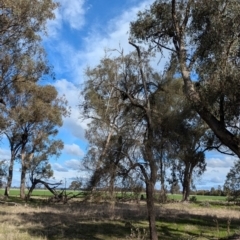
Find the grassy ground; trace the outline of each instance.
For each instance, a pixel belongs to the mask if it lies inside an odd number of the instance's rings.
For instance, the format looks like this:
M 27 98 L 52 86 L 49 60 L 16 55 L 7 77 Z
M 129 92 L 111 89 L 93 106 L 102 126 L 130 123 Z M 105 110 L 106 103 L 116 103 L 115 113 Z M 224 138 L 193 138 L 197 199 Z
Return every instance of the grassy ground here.
M 57 204 L 47 205 L 46 201 L 34 200 L 26 205 L 15 197 L 11 197 L 11 201 L 18 200 L 18 206 L 12 206 L 0 205 L 0 240 L 55 240 L 59 239 L 68 240 L 82 239 L 87 240 L 112 240 L 135 239 L 149 239 L 142 236 L 148 234 L 148 228 L 147 215 L 145 202 L 135 203 L 117 203 L 113 204 L 105 202 L 94 203 L 80 202 L 78 199 L 67 204 Z M 157 227 L 159 234 L 159 239 L 170 240 L 183 239 L 181 240 L 194 239 L 202 240 L 211 239 L 227 239 L 228 236 L 240 231 L 240 207 L 224 206 L 209 205 L 203 206 L 198 203 L 171 203 L 156 206 L 156 213 Z
M 194 195 L 197 199 L 197 201 L 226 201 L 226 197 L 222 196 L 208 196 Z M 53 195 L 50 191 L 43 189 L 35 189 L 32 194 L 32 196 L 47 197 L 53 196 Z M 180 194 L 169 194 L 168 197 L 170 199 L 179 200 L 179 202 L 182 198 L 182 195 Z M 13 196 L 19 196 L 20 192 L 20 190 L 18 189 L 11 189 L 10 191 L 10 195 Z M 76 194 L 80 192 L 78 191 L 76 191 L 68 190 L 65 192 Z M 0 195 L 3 195 L 4 193 L 4 189 L 0 189 Z M 126 194 L 129 196 L 133 196 L 134 195 L 130 193 Z M 122 196 L 121 193 L 116 194 L 120 197 Z M 145 195 L 144 193 L 143 195 Z M 26 192 L 27 194 L 27 191 Z M 81 195 L 80 196 L 81 198 Z
M 191 195 L 190 198 L 193 196 L 195 196 L 197 199 L 197 201 L 226 201 L 226 196 L 212 196 L 196 195 Z M 169 194 L 168 197 L 169 199 L 180 200 L 182 199 L 182 195 L 180 194 Z

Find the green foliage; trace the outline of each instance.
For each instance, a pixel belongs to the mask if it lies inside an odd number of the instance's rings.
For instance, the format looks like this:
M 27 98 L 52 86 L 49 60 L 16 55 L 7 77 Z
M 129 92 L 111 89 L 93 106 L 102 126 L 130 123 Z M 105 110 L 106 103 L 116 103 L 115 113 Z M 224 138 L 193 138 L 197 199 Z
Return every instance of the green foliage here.
M 80 179 L 72 181 L 69 187 L 69 189 L 76 191 L 74 190 L 80 190 L 80 189 L 82 185 L 82 183 Z
M 180 192 L 180 187 L 178 183 L 177 182 L 173 182 L 171 185 L 171 186 L 170 190 L 171 194 L 179 194 Z
M 46 34 L 46 25 L 47 21 L 54 18 L 54 11 L 58 5 L 51 0 L 33 1 L 28 0 L 24 1 L 5 0 L 0 3 L 0 23 L 1 21 L 0 30 L 1 33 L 0 38 L 0 49 L 1 53 L 0 64 L 1 87 L 0 85 L 1 97 L 1 104 L 7 105 L 7 100 L 2 97 L 8 95 L 13 83 L 35 82 L 44 76 L 48 76 L 52 74 L 51 67 L 47 64 L 46 55 L 41 45 L 41 35 Z M 4 129 L 6 121 L 0 119 L 0 128 Z
M 197 197 L 195 196 L 191 196 L 189 200 L 191 202 L 197 202 Z
M 150 48 L 162 52 L 167 50 L 170 54 L 171 58 L 167 64 L 165 72 L 166 76 L 173 76 L 180 73 L 182 76 L 184 84 L 184 91 L 189 101 L 201 117 L 209 126 L 217 137 L 210 140 L 219 151 L 226 151 L 225 147 L 221 147 L 221 143 L 229 147 L 231 151 L 240 156 L 240 149 L 239 128 L 238 123 L 240 111 L 239 78 L 239 43 L 240 45 L 239 30 L 240 6 L 239 1 L 229 1 L 223 0 L 212 3 L 206 0 L 196 1 L 182 1 L 168 0 L 160 1 L 156 0 L 147 10 L 138 13 L 137 20 L 131 23 L 131 35 L 132 41 L 138 41 L 148 43 Z
M 7 175 L 7 165 L 6 160 L 1 160 L 0 163 L 0 188 L 3 187 L 3 186 L 5 182 L 6 181 L 4 181 Z
M 239 200 L 240 196 L 240 160 L 237 160 L 234 164 L 234 165 L 230 170 L 226 177 L 226 182 L 225 180 L 224 188 L 228 196 L 233 198 L 235 200 Z

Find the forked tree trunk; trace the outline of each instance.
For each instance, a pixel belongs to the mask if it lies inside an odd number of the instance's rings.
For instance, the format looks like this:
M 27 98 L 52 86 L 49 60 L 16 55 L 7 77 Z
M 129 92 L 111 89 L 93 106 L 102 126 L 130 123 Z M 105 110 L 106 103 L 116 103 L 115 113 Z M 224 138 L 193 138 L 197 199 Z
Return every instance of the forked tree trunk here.
M 182 201 L 187 201 L 189 200 L 190 192 L 190 187 L 192 175 L 192 170 L 193 170 L 191 167 L 189 170 L 188 168 L 184 175 L 183 187 L 182 196 Z
M 155 213 L 154 200 L 154 186 L 155 184 L 151 182 L 147 182 L 149 183 L 146 183 L 146 189 L 147 203 L 148 217 L 149 223 L 150 239 L 153 240 L 158 240 L 156 225 Z

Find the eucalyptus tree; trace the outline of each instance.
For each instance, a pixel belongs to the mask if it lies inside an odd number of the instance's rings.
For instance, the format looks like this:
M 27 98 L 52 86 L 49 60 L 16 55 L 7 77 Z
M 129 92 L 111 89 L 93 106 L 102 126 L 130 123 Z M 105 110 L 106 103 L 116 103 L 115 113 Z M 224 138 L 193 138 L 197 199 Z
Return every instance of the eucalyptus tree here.
M 1 94 L 0 101 L 1 105 L 0 124 L 1 133 L 3 132 L 7 137 L 10 143 L 11 155 L 7 186 L 5 194 L 7 195 L 11 184 L 13 166 L 13 162 L 19 150 L 21 143 L 26 142 L 26 135 L 17 133 L 18 130 L 6 119 L 6 109 L 10 110 L 12 102 L 11 98 L 15 88 L 14 83 L 18 83 L 31 82 L 37 82 L 45 76 L 51 74 L 51 68 L 46 59 L 46 55 L 41 44 L 41 38 L 46 32 L 46 22 L 54 18 L 54 10 L 59 5 L 51 0 L 32 1 L 30 0 L 23 1 L 5 0 L 0 3 L 0 57 L 0 90 Z M 11 131 L 8 130 L 11 124 Z
M 76 178 L 76 180 L 73 180 L 70 185 L 69 188 L 70 189 L 75 191 L 76 190 L 80 190 L 83 184 L 81 179 L 80 178 Z
M 3 187 L 5 182 L 6 181 L 4 181 L 7 175 L 7 167 L 6 160 L 1 160 L 0 163 L 0 187 Z
M 60 151 L 63 147 L 62 141 L 53 140 L 58 132 L 57 126 L 59 128 L 62 124 L 62 118 L 68 114 L 68 111 L 66 107 L 66 102 L 64 98 L 58 98 L 58 94 L 56 90 L 53 86 L 47 85 L 45 86 L 38 86 L 33 89 L 33 94 L 29 100 L 28 105 L 22 109 L 22 119 L 21 126 L 25 133 L 28 137 L 28 141 L 22 144 L 20 152 L 21 164 L 21 177 L 20 194 L 21 198 L 25 198 L 25 192 L 26 172 L 29 168 L 31 166 L 31 162 L 37 159 L 37 161 L 42 161 L 46 160 L 46 157 L 54 156 L 58 156 Z
M 88 152 L 85 158 L 85 164 L 87 168 L 93 170 L 93 174 L 89 186 L 93 191 L 99 181 L 105 178 L 105 180 L 110 179 L 110 185 L 112 196 L 113 190 L 117 163 L 119 160 L 112 159 L 111 155 L 114 155 L 114 149 L 111 153 L 112 148 L 116 147 L 112 143 L 118 141 L 118 133 L 122 123 L 122 104 L 121 95 L 115 88 L 117 81 L 117 76 L 119 69 L 119 64 L 106 57 L 100 61 L 99 67 L 92 69 L 87 69 L 86 74 L 88 80 L 85 84 L 82 94 L 84 95 L 84 101 L 79 105 L 85 119 L 91 119 L 88 130 L 86 133 L 86 137 L 90 144 Z M 111 161 L 105 160 L 111 158 Z M 121 137 L 119 135 L 119 142 Z M 116 158 L 119 159 L 120 155 Z
M 7 137 L 9 144 L 11 154 L 10 155 L 10 159 L 8 169 L 7 179 L 4 196 L 9 196 L 9 191 L 12 183 L 13 173 L 14 162 L 17 157 L 18 154 L 22 143 L 25 141 L 25 134 L 23 133 L 19 133 L 15 127 L 12 127 L 10 132 L 7 128 L 3 131 L 3 132 Z M 6 128 L 6 125 L 5 126 Z
M 28 81 L 35 82 L 52 72 L 50 67 L 46 59 L 46 55 L 41 43 L 41 38 L 46 32 L 46 22 L 54 18 L 54 10 L 59 5 L 51 0 L 40 0 L 42 1 L 32 0 L 19 1 L 9 0 L 4 0 L 0 2 L 0 53 L 0 90 L 1 94 L 0 101 L 1 104 L 7 104 L 4 96 L 9 94 L 12 83 Z M 6 122 L 2 120 L 0 123 L 0 128 L 4 129 Z
M 41 130 L 36 128 L 27 130 L 28 140 L 26 144 L 24 142 L 21 146 L 20 154 L 19 155 L 21 163 L 21 168 L 20 191 L 20 197 L 25 200 L 25 190 L 27 173 L 29 173 L 29 179 L 31 183 L 31 186 L 28 193 L 27 198 L 29 198 L 32 192 L 38 183 L 42 183 L 44 180 L 48 179 L 54 175 L 50 167 L 52 166 L 49 163 L 49 158 L 54 157 L 58 157 L 62 148 L 63 150 L 63 143 L 61 140 L 57 140 L 51 139 L 57 134 L 57 130 L 53 130 L 53 125 L 50 130 L 42 123 L 37 123 L 45 129 Z M 55 123 L 49 123 L 52 125 L 54 124 L 55 127 L 60 126 Z
M 53 177 L 53 171 L 49 162 L 49 158 L 52 157 L 58 157 L 60 154 L 60 152 L 63 147 L 63 142 L 60 140 L 50 140 L 49 137 L 49 132 L 47 133 L 42 133 L 42 135 L 46 135 L 41 137 L 42 139 L 34 146 L 35 148 L 34 154 L 32 158 L 28 159 L 29 160 L 27 164 L 28 168 L 27 169 L 27 173 L 29 174 L 29 178 L 31 185 L 29 188 L 28 194 L 27 194 L 26 198 L 29 199 L 31 195 L 33 190 L 35 189 L 37 185 L 44 184 L 48 184 L 46 181 Z
M 87 71 L 87 80 L 83 89 L 84 101 L 80 105 L 81 110 L 84 118 L 92 119 L 87 132 L 86 136 L 90 143 L 90 147 L 85 159 L 88 163 L 93 164 L 95 170 L 91 179 L 91 185 L 95 184 L 105 177 L 109 175 L 109 171 L 115 174 L 110 176 L 125 179 L 131 174 L 140 176 L 140 180 L 145 183 L 146 188 L 148 214 L 150 234 L 151 239 L 157 239 L 157 233 L 155 221 L 154 192 L 155 184 L 158 178 L 159 157 L 158 150 L 160 139 L 156 130 L 161 128 L 161 118 L 171 112 L 170 102 L 173 92 L 166 90 L 170 79 L 162 80 L 159 74 L 152 69 L 149 63 L 152 56 L 149 52 L 143 50 L 138 46 L 131 42 L 136 51 L 125 55 L 121 52 L 118 57 L 108 58 L 104 58 L 97 67 Z M 176 91 L 179 92 L 179 85 L 176 85 Z
M 26 172 L 29 167 L 29 164 L 33 159 L 35 152 L 42 152 L 43 155 L 47 150 L 49 155 L 54 155 L 58 153 L 57 148 L 53 149 L 53 146 L 59 141 L 55 141 L 52 137 L 56 136 L 58 131 L 57 128 L 62 125 L 62 117 L 67 115 L 68 111 L 65 99 L 57 96 L 57 92 L 55 88 L 49 85 L 43 86 L 39 86 L 33 82 L 15 82 L 12 86 L 11 91 L 5 98 L 7 104 L 1 106 L 2 114 L 4 120 L 7 123 L 4 132 L 8 138 L 11 150 L 11 159 L 9 169 L 8 180 L 5 195 L 8 195 L 12 179 L 14 159 L 19 158 L 21 161 L 21 197 L 24 198 L 25 194 L 24 190 L 25 186 L 25 180 Z M 59 142 L 58 146 L 60 147 L 63 143 Z
M 177 138 L 175 130 L 177 125 L 182 121 L 178 118 L 178 114 L 186 110 L 185 107 L 185 98 L 182 92 L 182 84 L 180 79 L 175 79 L 170 77 L 164 85 L 162 91 L 158 91 L 151 95 L 151 101 L 154 105 L 156 111 L 160 111 L 158 115 L 155 114 L 155 121 L 159 123 L 155 125 L 154 131 L 155 133 L 155 140 L 154 151 L 157 156 L 158 162 L 158 176 L 161 186 L 160 197 L 160 201 L 166 201 L 167 198 L 165 186 L 167 177 L 167 171 L 171 166 L 171 160 L 175 148 L 171 140 Z M 158 122 L 158 118 L 162 120 Z
M 234 162 L 234 163 L 226 177 L 226 179 L 224 184 L 224 188 L 227 193 L 227 195 L 232 197 L 235 199 L 233 200 L 238 200 L 240 195 L 240 161 L 239 159 Z
M 131 36 L 133 40 L 143 41 L 149 44 L 150 48 L 161 52 L 168 51 L 171 58 L 168 64 L 168 70 L 172 70 L 174 73 L 181 74 L 184 84 L 184 91 L 189 101 L 200 116 L 207 123 L 219 140 L 240 158 L 240 132 L 239 125 L 240 103 L 240 73 L 239 69 L 240 59 L 239 49 L 240 41 L 239 33 L 240 27 L 240 5 L 239 1 L 219 0 L 221 1 L 195 0 L 178 1 L 174 0 L 156 0 L 150 7 L 150 8 L 138 13 L 137 20 L 131 23 Z
M 177 121 L 175 125 L 175 130 L 171 133 L 174 133 L 172 141 L 170 140 L 173 145 L 174 152 L 172 152 L 173 156 L 172 165 L 172 181 L 174 182 L 176 180 L 182 184 L 182 201 L 188 201 L 190 193 L 190 187 L 193 182 L 193 176 L 199 177 L 203 174 L 206 169 L 205 152 L 208 148 L 205 142 L 206 138 L 205 133 L 208 129 L 204 123 L 196 114 L 192 114 L 192 109 L 185 109 L 188 111 L 187 116 L 183 113 L 184 117 L 182 114 L 178 114 Z M 189 112 L 193 116 L 189 117 Z

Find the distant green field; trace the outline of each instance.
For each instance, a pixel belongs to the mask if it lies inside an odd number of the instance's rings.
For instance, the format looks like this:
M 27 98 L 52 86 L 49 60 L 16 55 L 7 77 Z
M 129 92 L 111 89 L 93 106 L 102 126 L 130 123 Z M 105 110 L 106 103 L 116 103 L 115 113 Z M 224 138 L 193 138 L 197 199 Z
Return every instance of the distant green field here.
M 53 195 L 50 191 L 43 189 L 37 189 L 33 191 L 32 196 L 36 196 L 47 197 L 53 196 Z M 20 194 L 20 190 L 18 189 L 10 189 L 10 196 L 19 196 Z M 77 191 L 67 190 L 67 193 L 71 193 L 76 194 L 80 192 Z M 4 189 L 0 189 L 0 195 L 3 195 L 4 193 Z M 28 191 L 26 190 L 25 192 L 27 193 Z M 61 191 L 60 189 L 59 192 Z
M 226 197 L 224 196 L 208 196 L 196 195 L 190 195 L 190 199 L 193 196 L 197 197 L 197 201 L 226 201 Z M 45 189 L 35 189 L 32 194 L 32 196 L 47 197 L 51 197 L 53 194 L 49 191 Z M 182 195 L 180 194 L 168 194 L 168 197 L 169 199 L 180 200 L 182 199 Z M 10 196 L 19 196 L 20 194 L 20 190 L 18 189 L 11 189 L 10 192 Z M 80 192 L 78 191 L 67 190 L 67 194 L 70 193 L 77 194 Z M 4 189 L 0 189 L 0 195 L 3 195 L 4 193 Z M 121 196 L 121 194 L 119 192 L 117 195 Z M 129 193 L 129 197 L 133 195 Z M 59 192 L 61 191 L 60 189 Z M 28 192 L 27 190 L 26 193 Z
M 211 196 L 197 195 L 190 195 L 190 199 L 193 196 L 195 196 L 197 199 L 197 201 L 226 201 L 226 196 Z M 169 194 L 168 197 L 169 199 L 180 200 L 182 199 L 182 195 L 180 194 Z

